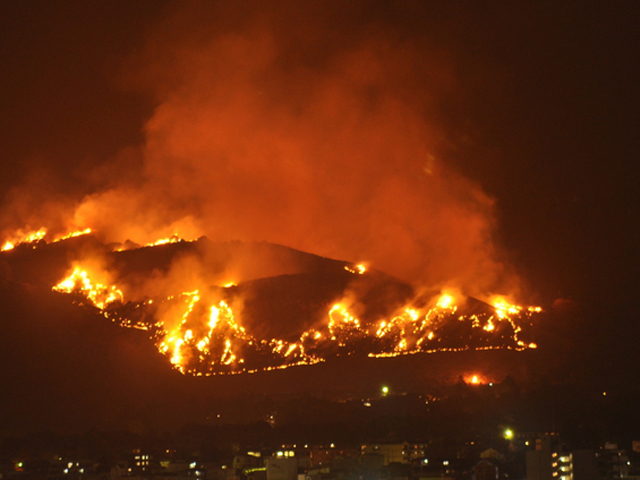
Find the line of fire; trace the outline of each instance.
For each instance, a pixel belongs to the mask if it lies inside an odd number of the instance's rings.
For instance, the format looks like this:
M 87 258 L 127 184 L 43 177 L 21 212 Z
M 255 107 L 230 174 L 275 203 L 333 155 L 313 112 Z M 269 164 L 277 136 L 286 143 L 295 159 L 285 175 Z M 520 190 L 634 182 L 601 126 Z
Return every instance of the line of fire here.
M 364 265 L 316 257 L 314 265 L 292 266 L 265 278 L 258 264 L 253 272 L 233 273 L 233 265 L 221 269 L 219 265 L 206 266 L 212 270 L 191 283 L 168 278 L 169 273 L 160 274 L 161 268 L 138 265 L 142 258 L 164 257 L 169 271 L 186 258 L 195 258 L 198 263 L 206 262 L 204 251 L 218 248 L 216 244 L 205 239 L 186 241 L 175 235 L 146 245 L 120 244 L 100 245 L 97 252 L 77 258 L 51 287 L 55 291 L 69 296 L 75 304 L 96 309 L 105 317 L 123 327 L 145 330 L 157 348 L 180 373 L 197 376 L 246 373 L 320 363 L 332 357 L 359 355 L 382 357 L 449 351 L 502 349 L 523 350 L 538 347 L 526 335 L 541 307 L 518 307 L 499 295 L 485 302 L 451 291 L 423 292 Z M 73 241 L 97 242 L 89 228 L 46 240 L 47 233 L 45 228 L 32 232 L 20 232 L 5 243 L 3 249 L 7 254 L 49 249 Z M 286 295 L 297 297 L 294 303 L 304 302 L 307 294 L 313 296 L 313 307 L 304 311 L 278 312 L 289 307 L 275 301 L 273 318 L 267 322 L 250 305 L 257 295 L 266 297 L 262 303 L 270 303 L 264 290 L 279 289 Z M 156 284 L 139 285 L 143 273 L 155 278 Z M 261 263 L 260 256 L 271 255 L 267 250 L 283 248 L 263 246 L 264 253 L 257 254 L 256 263 Z M 289 255 L 312 256 L 291 251 Z M 307 282 L 309 289 L 299 289 Z M 310 263 L 307 257 L 300 264 Z

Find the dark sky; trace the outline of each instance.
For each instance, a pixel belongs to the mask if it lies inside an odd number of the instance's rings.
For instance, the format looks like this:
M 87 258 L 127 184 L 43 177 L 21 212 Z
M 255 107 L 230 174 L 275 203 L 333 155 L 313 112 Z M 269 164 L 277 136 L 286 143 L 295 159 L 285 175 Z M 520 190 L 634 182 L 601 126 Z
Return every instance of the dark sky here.
M 227 236 L 272 241 L 354 261 L 359 251 L 386 271 L 395 268 L 390 251 L 399 257 L 395 274 L 428 282 L 447 282 L 446 271 L 466 285 L 479 272 L 490 272 L 480 288 L 503 286 L 498 277 L 519 278 L 527 297 L 548 304 L 562 297 L 596 306 L 620 305 L 619 314 L 634 322 L 639 278 L 638 119 L 638 19 L 633 2 L 582 2 L 573 4 L 504 2 L 341 2 L 272 2 L 256 8 L 253 2 L 14 2 L 0 4 L 0 150 L 2 157 L 0 208 L 3 232 L 35 223 L 36 213 L 96 223 L 106 231 L 114 228 L 103 219 L 122 209 L 122 199 L 135 197 L 129 209 L 131 227 L 116 233 L 132 237 L 144 229 L 180 228 L 216 236 L 223 230 L 201 225 L 235 225 Z M 426 187 L 415 182 L 414 158 L 438 181 Z M 254 221 L 267 200 L 271 227 Z M 308 198 L 299 185 L 322 193 Z M 428 274 L 419 273 L 436 264 L 434 258 L 446 258 Z M 298 160 L 280 161 L 283 152 Z M 394 224 L 403 232 L 386 234 Z M 341 173 L 333 188 L 332 171 Z M 275 172 L 278 181 L 264 180 Z M 310 227 L 318 238 L 308 239 Z

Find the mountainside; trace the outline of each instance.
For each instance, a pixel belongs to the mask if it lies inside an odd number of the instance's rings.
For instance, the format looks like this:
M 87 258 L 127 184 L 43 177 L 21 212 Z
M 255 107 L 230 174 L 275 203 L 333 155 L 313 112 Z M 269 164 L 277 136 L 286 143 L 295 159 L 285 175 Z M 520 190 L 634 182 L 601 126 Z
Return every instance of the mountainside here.
M 215 399 L 236 394 L 313 392 L 320 395 L 357 395 L 378 390 L 380 382 L 390 382 L 400 389 L 413 390 L 434 382 L 454 382 L 461 376 L 478 371 L 487 382 L 508 375 L 529 376 L 527 364 L 539 357 L 537 351 L 513 352 L 525 345 L 518 338 L 519 321 L 525 329 L 531 314 L 509 312 L 471 298 L 458 298 L 459 307 L 448 304 L 454 299 L 444 294 L 435 306 L 432 294 L 418 293 L 412 287 L 379 271 L 266 243 L 216 242 L 205 239 L 145 247 L 102 244 L 96 237 L 87 235 L 58 242 L 24 244 L 0 254 L 0 339 L 1 383 L 7 386 L 2 405 L 4 429 L 36 428 L 40 425 L 62 429 L 81 429 L 89 425 L 132 427 L 136 425 L 173 426 L 210 417 Z M 63 289 L 61 280 L 81 267 L 88 269 Z M 197 375 L 255 372 L 202 378 Z M 438 352 L 430 355 L 408 355 L 422 352 Z

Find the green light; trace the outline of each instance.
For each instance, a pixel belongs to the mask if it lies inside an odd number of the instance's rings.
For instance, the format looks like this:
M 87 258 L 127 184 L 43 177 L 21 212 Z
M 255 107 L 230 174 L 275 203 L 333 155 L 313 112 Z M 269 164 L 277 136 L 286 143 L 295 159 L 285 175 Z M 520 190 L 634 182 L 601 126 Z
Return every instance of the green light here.
M 383 395 L 387 395 L 389 392 L 389 387 L 385 386 L 383 386 L 382 389 L 382 393 Z
M 508 440 L 509 440 L 513 439 L 514 435 L 513 431 L 510 429 L 506 429 L 504 432 L 504 438 Z

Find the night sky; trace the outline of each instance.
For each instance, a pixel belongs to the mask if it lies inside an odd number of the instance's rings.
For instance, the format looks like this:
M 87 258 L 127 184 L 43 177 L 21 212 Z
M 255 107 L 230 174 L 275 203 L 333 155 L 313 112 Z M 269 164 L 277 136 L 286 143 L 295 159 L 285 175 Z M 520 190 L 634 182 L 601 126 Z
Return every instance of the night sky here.
M 638 120 L 638 17 L 633 2 L 525 3 L 430 2 L 81 2 L 13 1 L 0 4 L 0 153 L 0 231 L 5 237 L 18 228 L 94 227 L 108 240 L 145 240 L 171 231 L 220 239 L 266 240 L 347 261 L 366 261 L 405 280 L 428 285 L 455 285 L 472 294 L 506 292 L 524 301 L 546 305 L 576 305 L 583 313 L 582 334 L 602 341 L 605 348 L 629 348 L 637 338 L 639 269 Z

